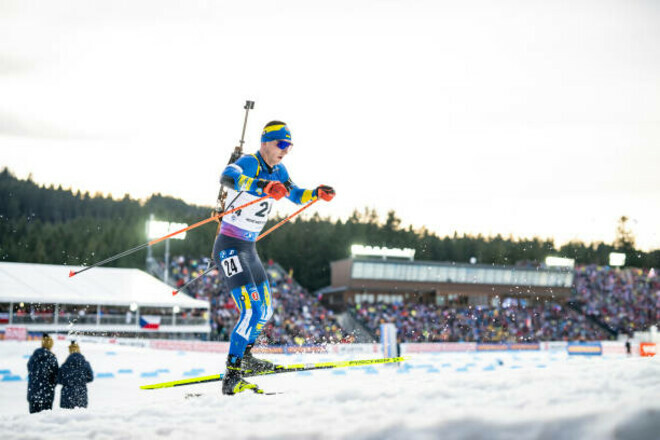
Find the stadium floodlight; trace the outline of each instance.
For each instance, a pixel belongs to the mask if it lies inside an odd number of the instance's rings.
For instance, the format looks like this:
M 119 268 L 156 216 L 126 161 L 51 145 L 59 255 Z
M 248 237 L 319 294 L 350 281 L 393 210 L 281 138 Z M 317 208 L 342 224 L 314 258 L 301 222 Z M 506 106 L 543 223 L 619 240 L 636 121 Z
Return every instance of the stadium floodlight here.
M 189 226 L 184 223 L 177 223 L 161 221 L 151 220 L 147 220 L 147 233 L 148 239 L 155 239 L 169 234 L 179 230 L 184 229 Z M 184 240 L 186 235 L 186 232 L 181 233 L 170 238 Z
M 415 253 L 415 250 L 410 248 L 403 248 L 405 249 L 396 248 L 376 247 L 360 245 L 351 245 L 351 257 L 362 256 L 371 256 L 380 257 L 384 259 L 388 257 L 395 258 L 404 258 L 413 261 Z
M 545 260 L 546 266 L 551 267 L 567 267 L 574 268 L 575 264 L 575 260 L 574 259 L 559 257 L 548 256 Z
M 172 233 L 188 227 L 188 225 L 184 223 L 178 223 L 159 221 L 153 220 L 153 214 L 147 222 L 147 235 L 150 240 L 165 236 Z M 169 273 L 168 269 L 169 267 L 169 244 L 170 238 L 165 239 L 165 265 L 163 277 L 163 282 L 168 283 Z M 171 237 L 172 238 L 182 240 L 186 238 L 186 232 L 184 232 Z M 148 262 L 152 259 L 151 248 L 149 246 L 147 261 Z
M 611 252 L 609 255 L 609 265 L 613 267 L 620 267 L 625 265 L 626 256 L 627 255 L 623 253 Z

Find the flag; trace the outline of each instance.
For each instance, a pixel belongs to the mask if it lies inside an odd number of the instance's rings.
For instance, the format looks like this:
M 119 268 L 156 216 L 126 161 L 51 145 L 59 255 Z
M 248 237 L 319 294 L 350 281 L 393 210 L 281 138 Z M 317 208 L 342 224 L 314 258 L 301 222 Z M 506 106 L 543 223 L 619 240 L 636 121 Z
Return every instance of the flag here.
M 145 315 L 141 315 L 140 318 L 140 327 L 144 329 L 153 330 L 158 330 L 160 325 L 161 320 L 161 316 Z

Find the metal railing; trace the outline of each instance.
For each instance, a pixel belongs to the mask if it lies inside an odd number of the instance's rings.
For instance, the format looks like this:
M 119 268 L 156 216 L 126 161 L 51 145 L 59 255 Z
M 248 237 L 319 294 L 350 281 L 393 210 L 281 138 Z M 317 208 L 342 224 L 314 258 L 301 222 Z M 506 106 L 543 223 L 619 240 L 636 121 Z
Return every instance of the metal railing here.
M 178 316 L 164 315 L 160 317 L 160 325 L 165 326 L 178 326 L 203 325 L 208 324 L 208 320 L 202 317 L 184 317 Z M 55 324 L 55 318 L 53 314 L 47 314 L 31 315 L 14 315 L 12 318 L 12 324 Z M 61 314 L 57 318 L 57 324 L 61 325 L 72 324 L 97 324 L 97 315 Z M 124 325 L 137 324 L 135 314 L 129 315 L 101 315 L 98 321 L 100 325 Z

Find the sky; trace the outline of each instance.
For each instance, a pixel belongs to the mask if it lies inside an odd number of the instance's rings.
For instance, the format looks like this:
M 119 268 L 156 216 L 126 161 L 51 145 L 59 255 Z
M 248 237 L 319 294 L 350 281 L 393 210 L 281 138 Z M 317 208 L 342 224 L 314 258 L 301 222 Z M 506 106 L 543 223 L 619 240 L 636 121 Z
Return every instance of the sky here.
M 273 119 L 288 122 L 295 146 L 284 162 L 298 186 L 334 185 L 338 196 L 330 203 L 314 205 L 321 215 L 345 219 L 354 209 L 375 208 L 382 216 L 394 209 L 405 225 L 422 226 L 443 236 L 455 233 L 554 238 L 557 245 L 572 240 L 613 242 L 618 217 L 627 215 L 639 249 L 660 249 L 660 3 L 653 1 L 572 0 L 441 1 L 437 0 L 233 1 L 116 0 L 36 1 L 0 0 L 0 167 L 8 166 L 18 177 L 88 192 L 145 198 L 154 193 L 170 195 L 198 205 L 214 206 L 219 176 L 241 134 L 245 99 L 257 102 L 248 119 L 245 152 L 258 150 L 261 127 Z M 293 212 L 295 207 L 284 200 L 277 205 L 281 213 Z

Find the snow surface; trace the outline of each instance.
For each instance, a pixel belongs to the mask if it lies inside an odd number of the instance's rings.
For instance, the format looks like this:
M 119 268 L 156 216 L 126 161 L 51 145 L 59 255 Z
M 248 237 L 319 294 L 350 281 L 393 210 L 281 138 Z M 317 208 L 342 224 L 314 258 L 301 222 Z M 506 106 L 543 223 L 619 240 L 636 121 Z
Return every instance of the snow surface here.
M 252 438 L 323 439 L 327 438 L 388 439 L 660 439 L 660 357 L 650 358 L 615 356 L 593 357 L 570 357 L 561 352 L 479 353 L 451 353 L 416 355 L 401 366 L 380 366 L 285 374 L 254 379 L 264 390 L 284 393 L 272 396 L 262 396 L 246 393 L 231 397 L 220 395 L 219 382 L 159 390 L 140 390 L 138 385 L 219 373 L 225 357 L 221 354 L 165 351 L 105 344 L 83 344 L 81 349 L 93 367 L 96 378 L 89 386 L 90 404 L 88 409 L 64 410 L 59 408 L 59 386 L 53 410 L 29 416 L 26 395 L 27 359 L 39 342 L 0 341 L 0 370 L 11 370 L 0 377 L 20 376 L 20 381 L 0 381 L 0 430 L 2 439 L 65 438 L 69 439 Z M 280 355 L 269 358 L 284 363 L 321 361 L 348 358 L 328 355 Z M 61 364 L 66 358 L 66 343 L 57 340 L 54 350 Z M 204 393 L 200 397 L 185 399 L 189 392 Z

